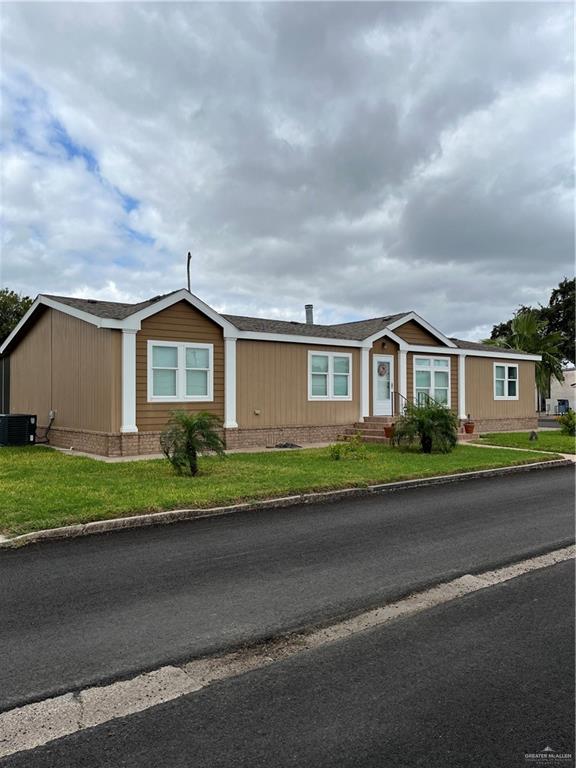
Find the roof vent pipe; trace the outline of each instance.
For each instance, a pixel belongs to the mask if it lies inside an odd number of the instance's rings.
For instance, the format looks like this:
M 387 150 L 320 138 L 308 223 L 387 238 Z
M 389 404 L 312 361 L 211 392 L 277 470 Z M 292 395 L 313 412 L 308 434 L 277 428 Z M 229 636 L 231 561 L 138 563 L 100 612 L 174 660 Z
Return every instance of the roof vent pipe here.
M 305 306 L 306 320 L 306 324 L 313 324 L 314 321 L 313 316 L 313 305 L 311 304 L 306 304 Z

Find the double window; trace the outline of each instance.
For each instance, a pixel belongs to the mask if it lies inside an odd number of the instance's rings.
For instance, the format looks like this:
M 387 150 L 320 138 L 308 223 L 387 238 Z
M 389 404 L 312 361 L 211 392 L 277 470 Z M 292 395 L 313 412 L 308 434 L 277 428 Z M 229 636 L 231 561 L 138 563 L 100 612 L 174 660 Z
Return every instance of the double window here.
M 181 343 L 157 341 L 148 341 L 148 401 L 213 401 L 213 344 Z
M 323 353 L 310 351 L 308 355 L 308 400 L 352 400 L 352 384 L 351 380 L 352 366 L 352 357 L 350 353 Z
M 415 401 L 419 404 L 426 404 L 430 397 L 437 402 L 446 406 L 450 407 L 450 358 L 414 357 L 414 383 Z
M 494 363 L 494 400 L 518 400 L 518 365 L 514 364 L 503 365 Z

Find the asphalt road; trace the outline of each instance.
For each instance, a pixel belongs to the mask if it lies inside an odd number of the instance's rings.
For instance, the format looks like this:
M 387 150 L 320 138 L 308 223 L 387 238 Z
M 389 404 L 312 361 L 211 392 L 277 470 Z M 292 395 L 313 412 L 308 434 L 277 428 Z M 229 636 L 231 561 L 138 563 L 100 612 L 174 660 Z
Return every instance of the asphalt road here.
M 379 604 L 429 584 L 487 568 L 566 544 L 573 540 L 574 469 L 562 468 L 418 489 L 340 503 L 257 512 L 31 546 L 21 550 L 0 552 L 0 709 L 7 709 L 68 690 L 132 675 L 143 670 L 329 620 Z
M 163 765 L 172 768 L 385 768 L 424 766 L 428 768 L 503 768 L 535 765 L 524 758 L 549 746 L 558 752 L 574 754 L 574 563 L 570 561 L 518 578 L 414 616 L 221 683 L 155 708 L 81 732 L 0 762 L 5 768 L 156 768 Z M 573 767 L 573 759 L 553 763 Z

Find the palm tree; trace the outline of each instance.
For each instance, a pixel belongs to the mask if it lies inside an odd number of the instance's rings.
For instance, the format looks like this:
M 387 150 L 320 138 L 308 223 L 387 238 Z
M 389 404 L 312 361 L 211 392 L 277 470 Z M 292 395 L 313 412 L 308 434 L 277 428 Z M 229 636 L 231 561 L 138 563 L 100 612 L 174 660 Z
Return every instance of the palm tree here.
M 486 340 L 485 343 L 495 346 L 519 350 L 526 353 L 542 355 L 541 361 L 536 363 L 536 385 L 539 393 L 548 392 L 550 383 L 550 379 L 554 376 L 560 382 L 564 380 L 562 369 L 562 334 L 558 332 L 547 333 L 546 326 L 546 321 L 542 320 L 537 310 L 527 308 L 518 311 L 510 322 L 509 328 L 503 335 L 491 340 Z
M 457 444 L 458 421 L 454 413 L 446 407 L 431 400 L 423 404 L 407 403 L 404 414 L 396 421 L 393 443 L 398 446 L 406 445 L 411 446 L 416 442 L 420 442 L 421 452 L 429 454 L 434 450 L 443 453 L 449 453 Z
M 191 475 L 195 476 L 198 472 L 198 455 L 205 453 L 215 453 L 221 456 L 224 455 L 224 443 L 219 432 L 222 423 L 215 415 L 207 412 L 202 412 L 195 414 L 182 411 L 173 411 L 166 427 L 159 438 L 163 452 L 179 475 L 188 467 Z

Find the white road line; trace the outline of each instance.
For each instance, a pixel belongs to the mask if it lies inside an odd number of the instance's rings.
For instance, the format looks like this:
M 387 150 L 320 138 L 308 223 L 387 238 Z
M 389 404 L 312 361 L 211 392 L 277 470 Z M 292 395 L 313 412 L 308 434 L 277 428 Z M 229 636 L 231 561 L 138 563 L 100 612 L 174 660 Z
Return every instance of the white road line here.
M 181 666 L 168 666 L 105 686 L 96 686 L 20 707 L 0 714 L 0 757 L 36 747 L 75 732 L 135 713 L 199 690 L 214 682 L 246 672 L 353 635 L 500 583 L 520 575 L 564 561 L 574 557 L 574 546 L 562 549 L 477 575 L 467 575 L 327 627 L 276 639 L 267 643 L 219 656 L 194 660 Z

